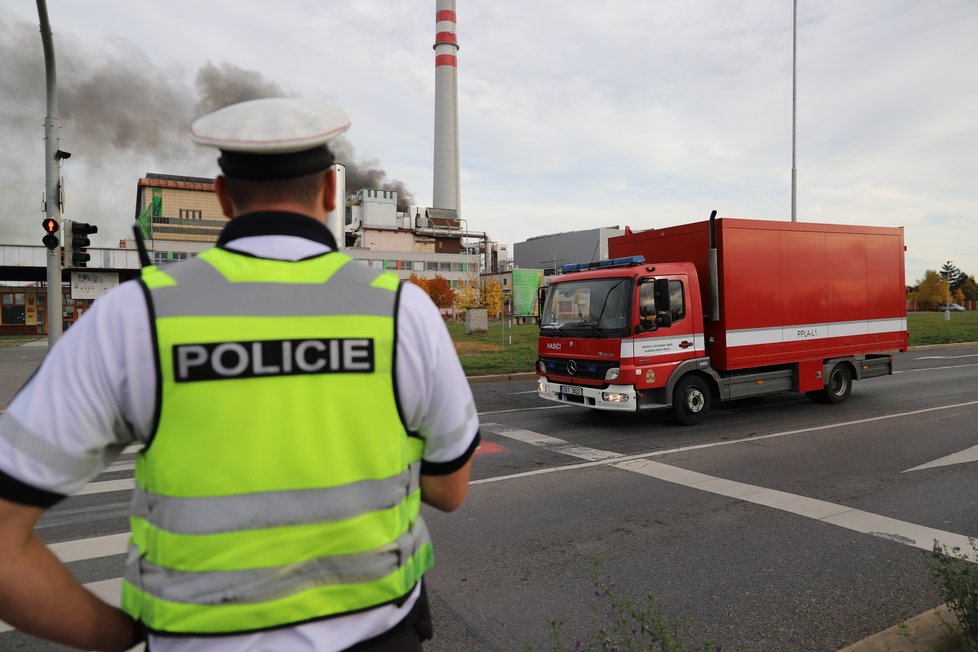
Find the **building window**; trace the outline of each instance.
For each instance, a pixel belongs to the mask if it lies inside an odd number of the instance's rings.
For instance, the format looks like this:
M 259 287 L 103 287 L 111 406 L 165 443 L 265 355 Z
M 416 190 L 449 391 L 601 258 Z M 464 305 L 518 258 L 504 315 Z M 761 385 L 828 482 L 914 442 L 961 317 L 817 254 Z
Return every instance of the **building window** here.
M 441 271 L 447 272 L 451 271 L 451 263 L 449 262 L 439 262 L 438 265 L 438 270 Z
M 373 260 L 371 261 L 370 262 L 370 266 L 375 269 L 380 269 L 380 270 L 384 269 L 384 261 L 382 260 Z
M 413 264 L 413 268 L 412 266 L 413 271 L 424 271 L 425 267 L 425 265 L 423 261 L 414 261 Z
M 428 271 L 437 271 L 438 269 L 438 263 L 433 261 L 427 261 L 426 264 L 425 269 Z
M 7 324 L 26 324 L 25 293 L 5 293 L 0 300 L 0 323 Z
M 185 252 L 155 251 L 154 252 L 154 264 L 163 264 L 176 261 L 185 260 L 191 255 Z

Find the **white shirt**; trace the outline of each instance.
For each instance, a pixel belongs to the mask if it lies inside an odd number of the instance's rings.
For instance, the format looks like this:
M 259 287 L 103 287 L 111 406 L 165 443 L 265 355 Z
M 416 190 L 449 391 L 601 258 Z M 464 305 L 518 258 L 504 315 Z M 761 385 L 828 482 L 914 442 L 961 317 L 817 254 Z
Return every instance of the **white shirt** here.
M 126 445 L 146 440 L 151 433 L 156 391 L 154 351 L 145 296 L 136 281 L 128 282 L 97 300 L 47 355 L 38 371 L 9 404 L 6 415 L 0 417 L 0 472 L 35 488 L 67 496 L 79 490 L 106 468 Z M 396 383 L 406 426 L 426 440 L 422 464 L 444 464 L 462 460 L 470 450 L 479 429 L 473 397 L 448 332 L 436 307 L 422 289 L 406 282 L 402 288 L 397 317 Z M 261 650 L 336 651 L 381 634 L 400 622 L 415 603 L 421 587 L 417 587 L 403 606 L 387 605 L 355 614 L 251 634 L 213 638 L 150 636 L 150 648 L 155 652 L 186 652 L 203 649 L 221 652 L 255 652 Z M 328 246 L 290 234 L 240 237 L 225 244 L 227 248 L 266 258 L 297 260 L 328 252 Z

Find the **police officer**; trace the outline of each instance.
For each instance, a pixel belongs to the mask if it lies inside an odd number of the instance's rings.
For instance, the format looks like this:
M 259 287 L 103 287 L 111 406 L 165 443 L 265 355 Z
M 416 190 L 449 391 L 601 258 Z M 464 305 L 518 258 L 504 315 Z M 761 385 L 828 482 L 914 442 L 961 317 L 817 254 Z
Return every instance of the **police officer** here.
M 229 221 L 215 247 L 190 260 L 144 271 L 140 280 L 124 284 L 102 298 L 69 330 L 0 418 L 0 618 L 25 632 L 85 649 L 123 650 L 148 636 L 152 652 L 275 650 L 418 650 L 431 630 L 422 577 L 433 561 L 431 540 L 420 513 L 420 501 L 449 512 L 464 502 L 479 425 L 471 393 L 438 310 L 419 288 L 363 266 L 338 250 L 325 222 L 334 205 L 335 181 L 327 142 L 350 126 L 345 113 L 331 104 L 286 97 L 238 103 L 196 120 L 191 130 L 192 140 L 221 150 L 215 191 Z M 44 510 L 88 483 L 131 443 L 139 443 L 121 611 L 85 591 L 32 531 Z

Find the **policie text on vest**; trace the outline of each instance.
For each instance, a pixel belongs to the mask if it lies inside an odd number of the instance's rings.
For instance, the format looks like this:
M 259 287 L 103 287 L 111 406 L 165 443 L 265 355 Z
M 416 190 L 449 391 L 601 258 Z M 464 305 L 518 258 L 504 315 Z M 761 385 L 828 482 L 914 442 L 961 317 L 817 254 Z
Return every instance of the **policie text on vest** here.
M 374 369 L 374 340 L 361 338 L 357 339 L 323 339 L 273 340 L 176 345 L 173 350 L 173 358 L 176 382 L 184 382 L 309 374 L 348 373 L 372 373 Z

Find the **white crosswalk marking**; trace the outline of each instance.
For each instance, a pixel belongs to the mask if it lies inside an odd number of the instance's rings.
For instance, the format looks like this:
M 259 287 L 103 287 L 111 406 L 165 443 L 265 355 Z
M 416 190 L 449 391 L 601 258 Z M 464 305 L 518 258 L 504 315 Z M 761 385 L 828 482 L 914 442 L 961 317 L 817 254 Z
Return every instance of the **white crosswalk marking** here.
M 114 480 L 95 482 L 90 483 L 74 494 L 74 496 L 95 494 L 116 491 L 132 490 L 135 486 L 134 479 L 121 479 Z
M 64 542 L 48 545 L 49 549 L 64 563 L 110 556 L 125 553 L 129 536 L 129 532 Z

